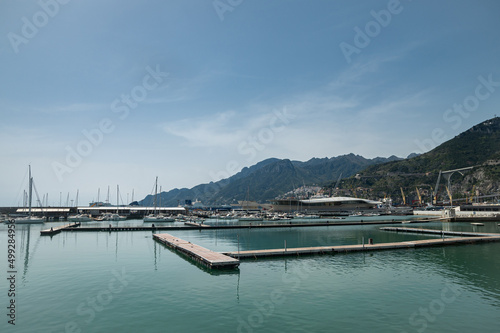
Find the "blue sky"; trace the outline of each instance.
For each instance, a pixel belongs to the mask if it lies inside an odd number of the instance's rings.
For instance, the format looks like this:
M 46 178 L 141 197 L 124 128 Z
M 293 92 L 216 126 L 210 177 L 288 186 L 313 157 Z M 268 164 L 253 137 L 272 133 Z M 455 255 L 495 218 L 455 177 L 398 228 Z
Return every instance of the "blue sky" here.
M 37 190 L 41 196 L 48 193 L 49 204 L 58 206 L 60 198 L 73 200 L 78 189 L 80 206 L 96 199 L 99 187 L 102 201 L 109 185 L 113 203 L 119 183 L 122 200 L 139 199 L 150 193 L 157 175 L 164 191 L 218 180 L 269 157 L 286 158 L 305 161 L 313 157 L 329 157 L 352 153 L 370 157 L 395 155 L 404 157 L 413 152 L 424 152 L 500 112 L 500 3 L 496 1 L 420 1 L 220 0 L 119 1 L 43 0 L 39 1 L 2 1 L 0 5 L 0 142 L 2 161 L 0 168 L 0 206 L 15 205 L 21 202 L 28 164 L 32 165 Z

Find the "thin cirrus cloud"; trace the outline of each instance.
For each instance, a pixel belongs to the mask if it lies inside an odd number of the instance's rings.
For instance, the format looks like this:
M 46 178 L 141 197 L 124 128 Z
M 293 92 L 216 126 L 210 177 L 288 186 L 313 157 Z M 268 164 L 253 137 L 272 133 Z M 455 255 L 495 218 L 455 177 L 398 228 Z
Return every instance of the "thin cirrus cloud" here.
M 280 103 L 274 103 L 270 105 L 255 104 L 241 107 L 241 111 L 231 111 L 219 112 L 211 116 L 201 116 L 173 121 L 163 125 L 163 130 L 168 134 L 180 138 L 185 145 L 192 147 L 234 147 L 250 137 L 255 137 L 264 129 L 272 127 L 270 122 L 276 121 L 280 132 L 291 128 L 312 125 L 328 114 L 336 113 L 340 115 L 345 114 L 346 110 L 354 108 L 358 103 L 353 100 L 345 100 L 328 92 L 311 92 L 285 99 L 281 106 L 275 107 Z M 293 147 L 283 147 L 291 149 Z
M 184 144 L 193 147 L 224 147 L 235 143 L 247 133 L 248 129 L 242 126 L 242 120 L 235 111 L 228 111 L 216 114 L 212 116 L 204 116 L 191 119 L 183 119 L 171 122 L 163 126 L 164 131 L 169 134 L 183 139 Z

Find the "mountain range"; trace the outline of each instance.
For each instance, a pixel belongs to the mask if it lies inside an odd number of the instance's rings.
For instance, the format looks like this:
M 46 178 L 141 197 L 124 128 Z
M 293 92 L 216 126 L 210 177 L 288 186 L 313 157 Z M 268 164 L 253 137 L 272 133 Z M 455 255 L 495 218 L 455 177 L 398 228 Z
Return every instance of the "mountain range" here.
M 246 167 L 236 174 L 228 178 L 206 184 L 201 184 L 191 188 L 174 189 L 160 194 L 162 206 L 175 206 L 179 204 L 184 204 L 185 200 L 198 200 L 208 205 L 218 205 L 236 203 L 237 201 L 248 200 L 260 202 L 264 202 L 303 185 L 322 185 L 327 184 L 333 179 L 352 176 L 369 166 L 401 159 L 395 156 L 387 158 L 378 157 L 371 160 L 358 155 L 349 154 L 330 158 L 313 158 L 306 162 L 272 158 L 264 160 L 250 167 Z M 146 206 L 154 204 L 154 195 L 149 195 L 138 203 Z
M 386 196 L 400 196 L 400 189 L 405 189 L 408 195 L 416 196 L 416 188 L 420 188 L 421 195 L 430 197 L 438 177 L 439 171 L 443 171 L 467 167 L 475 167 L 452 178 L 460 181 L 453 182 L 452 191 L 458 193 L 464 193 L 476 188 L 482 193 L 499 192 L 500 178 L 500 118 L 496 117 L 477 125 L 426 153 L 420 155 L 412 153 L 405 159 L 394 156 L 387 158 L 380 157 L 369 159 L 353 154 L 327 158 L 313 158 L 305 162 L 273 158 L 264 160 L 250 167 L 246 167 L 231 177 L 206 184 L 201 184 L 191 188 L 174 189 L 160 194 L 162 206 L 176 206 L 188 200 L 199 200 L 208 205 L 218 205 L 235 203 L 242 200 L 264 202 L 304 185 L 324 186 L 329 192 L 340 195 L 347 195 L 377 199 Z M 138 203 L 144 205 L 153 205 L 154 195 L 149 195 Z M 342 180 L 338 189 L 334 188 L 341 176 Z M 441 188 L 442 193 L 446 192 Z

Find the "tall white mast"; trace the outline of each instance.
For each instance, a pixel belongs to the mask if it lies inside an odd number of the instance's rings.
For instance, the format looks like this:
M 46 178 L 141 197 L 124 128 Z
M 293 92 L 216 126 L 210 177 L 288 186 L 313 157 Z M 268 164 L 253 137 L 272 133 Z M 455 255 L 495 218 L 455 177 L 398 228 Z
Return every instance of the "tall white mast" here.
M 32 203 L 32 180 L 31 171 L 31 167 L 29 164 L 29 195 L 28 199 L 29 209 L 29 217 L 31 217 Z
M 155 216 L 157 213 L 156 214 L 157 206 L 157 189 L 158 177 L 156 177 L 155 186 L 155 197 L 154 204 L 155 202 L 154 211 Z
M 119 185 L 117 185 L 117 214 L 119 214 Z

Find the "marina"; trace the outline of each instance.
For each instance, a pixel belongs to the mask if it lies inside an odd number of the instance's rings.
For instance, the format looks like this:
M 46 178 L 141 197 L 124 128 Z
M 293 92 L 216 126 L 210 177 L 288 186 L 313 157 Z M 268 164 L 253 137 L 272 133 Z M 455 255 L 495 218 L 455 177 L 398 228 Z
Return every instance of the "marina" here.
M 122 226 L 109 224 L 105 226 L 81 226 L 81 222 L 76 228 L 76 225 L 67 225 L 56 228 L 58 233 L 62 231 L 71 232 L 115 232 L 138 231 L 176 230 L 204 230 L 227 229 L 250 229 L 255 228 L 259 229 L 274 228 L 297 228 L 338 226 L 361 225 L 376 225 L 410 223 L 425 223 L 434 221 L 437 219 L 427 218 L 421 218 L 412 220 L 371 220 L 341 221 L 335 220 L 331 221 L 327 220 L 323 222 L 310 222 L 304 223 L 300 221 L 296 222 L 290 222 L 285 224 L 277 222 L 271 223 L 256 223 L 248 222 L 248 224 L 207 224 L 192 222 L 184 222 L 184 225 L 156 224 L 153 223 L 151 226 L 141 225 L 124 225 Z M 43 231 L 46 235 L 49 231 Z
M 232 0 L 190 1 L 88 1 L 40 0 L 2 2 L 2 95 L 0 205 L 0 272 L 0 305 L 3 309 L 0 333 L 171 333 L 415 333 L 498 332 L 500 315 L 500 62 L 500 1 L 254 1 Z
M 225 252 L 217 252 L 166 233 L 162 234 L 153 234 L 153 239 L 162 243 L 210 269 L 229 268 L 236 268 L 239 264 L 239 259 L 255 259 L 267 257 L 303 256 L 355 252 L 367 252 L 384 250 L 411 249 L 427 247 L 458 245 L 500 241 L 500 234 L 495 233 L 462 232 L 417 228 L 393 227 L 380 227 L 381 231 L 435 235 L 440 236 L 440 239 L 429 239 L 399 242 L 374 243 L 373 238 L 363 239 L 362 244 L 338 245 L 311 247 L 295 247 L 287 248 L 285 243 L 285 248 L 271 249 L 262 249 Z M 80 227 L 80 223 L 71 224 L 49 229 L 42 230 L 40 235 L 48 235 L 52 236 L 62 231 L 71 232 L 116 232 L 133 231 L 138 232 L 142 231 L 155 232 L 159 231 L 216 230 L 223 230 L 261 228 L 323 227 L 336 227 L 356 225 L 365 225 L 370 226 L 382 224 L 407 223 L 428 223 L 433 221 L 426 219 L 419 220 L 394 221 L 344 222 L 339 222 L 335 224 L 323 223 L 279 224 L 265 225 L 211 225 L 199 223 L 185 222 L 185 226 L 112 226 L 111 224 L 107 227 Z
M 128 232 L 72 232 L 67 227 L 54 237 L 41 237 L 41 230 L 66 226 L 67 223 L 51 222 L 40 225 L 16 225 L 19 280 L 23 284 L 17 300 L 23 316 L 17 328 L 20 332 L 41 331 L 65 331 L 65 327 L 77 327 L 84 331 L 91 331 L 98 327 L 105 331 L 112 331 L 126 324 L 132 331 L 147 326 L 152 331 L 160 330 L 166 323 L 176 331 L 199 332 L 199 322 L 210 322 L 216 318 L 231 323 L 217 330 L 221 332 L 237 332 L 261 312 L 260 304 L 275 304 L 274 312 L 265 318 L 266 327 L 275 331 L 292 330 L 298 322 L 305 326 L 316 323 L 314 331 L 328 331 L 334 323 L 339 331 L 351 330 L 386 331 L 388 322 L 397 331 L 411 330 L 408 320 L 412 313 L 431 301 L 447 287 L 457 291 L 456 302 L 447 304 L 446 311 L 431 325 L 433 331 L 449 332 L 465 325 L 459 319 L 472 311 L 480 314 L 469 318 L 466 326 L 479 325 L 484 328 L 496 328 L 498 289 L 497 278 L 500 273 L 500 258 L 489 253 L 498 253 L 499 241 L 481 241 L 471 224 L 434 221 L 423 223 L 412 223 L 411 228 L 432 230 L 436 234 L 383 230 L 379 228 L 402 227 L 360 223 L 337 226 L 262 228 L 195 228 L 175 222 L 178 230 L 139 230 Z M 232 260 L 240 260 L 237 268 L 213 269 L 200 261 L 155 239 L 153 235 L 165 233 L 181 240 L 189 247 L 194 244 L 210 251 L 224 254 L 240 252 Z M 280 250 L 306 249 L 328 247 L 344 251 L 283 255 Z M 51 297 L 64 297 L 69 289 L 72 297 L 52 307 L 41 308 L 36 304 Z M 103 299 L 96 305 L 101 306 L 93 321 L 87 322 L 89 316 L 76 311 L 93 309 L 86 299 Z M 110 223 L 115 227 L 144 227 L 142 220 Z M 480 234 L 500 233 L 497 223 L 484 224 Z M 245 251 L 276 251 L 272 256 L 244 257 Z M 342 321 L 353 314 L 349 307 L 362 311 L 355 316 L 361 320 Z M 454 238 L 475 238 L 461 243 L 445 243 Z M 133 318 L 122 318 L 131 308 L 137 313 Z M 1 224 L 2 238 L 6 235 L 7 225 Z M 84 222 L 73 230 L 92 227 Z M 447 231 L 444 247 L 441 230 Z M 375 222 L 382 217 L 371 217 L 367 222 Z M 435 246 L 420 246 L 422 240 Z M 92 226 L 103 227 L 102 223 L 90 222 Z M 280 303 L 265 303 L 273 300 Z

